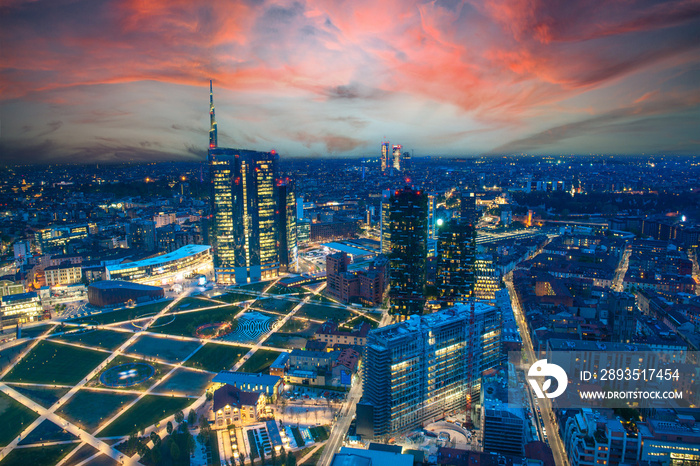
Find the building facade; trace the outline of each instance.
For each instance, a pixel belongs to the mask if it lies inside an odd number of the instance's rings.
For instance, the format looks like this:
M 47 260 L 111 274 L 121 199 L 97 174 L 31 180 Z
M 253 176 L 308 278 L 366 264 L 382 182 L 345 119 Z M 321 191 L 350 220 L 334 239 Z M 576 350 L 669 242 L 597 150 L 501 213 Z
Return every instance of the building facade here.
M 422 314 L 425 301 L 425 283 L 427 250 L 427 196 L 423 192 L 407 187 L 393 193 L 390 203 L 390 232 L 391 252 L 389 256 L 390 266 L 390 313 L 406 316 L 414 314 Z
M 471 306 L 460 305 L 424 316 L 410 316 L 406 321 L 370 331 L 364 348 L 363 397 L 357 408 L 357 432 L 364 437 L 374 438 L 408 431 L 444 417 L 446 412 L 466 408 L 468 400 L 477 393 L 482 372 L 496 366 L 500 361 L 500 313 L 497 308 L 481 303 L 474 303 L 472 326 Z
M 201 274 L 210 278 L 213 274 L 213 265 L 211 251 L 211 246 L 203 245 L 188 245 L 172 252 L 137 261 L 106 266 L 106 280 L 122 280 L 141 284 L 158 286 L 165 285 L 170 285 Z
M 294 195 L 294 185 L 290 180 L 286 179 L 277 182 L 279 206 L 278 213 L 278 235 L 280 266 L 283 271 L 294 272 L 298 269 L 297 221 L 297 200 Z

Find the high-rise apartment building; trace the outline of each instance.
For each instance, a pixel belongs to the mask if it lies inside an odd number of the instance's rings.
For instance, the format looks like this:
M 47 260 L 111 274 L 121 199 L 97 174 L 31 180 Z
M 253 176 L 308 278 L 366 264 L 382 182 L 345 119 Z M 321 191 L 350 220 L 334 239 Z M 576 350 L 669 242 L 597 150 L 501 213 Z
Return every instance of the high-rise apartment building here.
M 434 192 L 432 193 L 428 193 L 428 227 L 427 250 L 428 257 L 436 257 L 437 251 L 437 219 L 436 215 L 438 194 Z
M 407 187 L 393 193 L 390 200 L 390 233 L 391 251 L 389 255 L 390 265 L 390 314 L 405 316 L 422 313 L 425 302 L 425 296 L 424 292 L 425 284 L 427 229 L 427 196 L 423 192 Z
M 402 158 L 402 146 L 400 145 L 394 145 L 393 148 L 392 158 L 393 158 L 392 164 L 393 168 L 397 171 L 401 171 L 402 169 L 402 164 L 401 166 Z
M 463 302 L 474 294 L 475 270 L 476 234 L 472 225 L 457 219 L 452 219 L 441 227 L 438 235 L 437 256 L 436 285 L 440 299 L 450 304 L 456 302 Z
M 148 220 L 134 220 L 127 226 L 128 230 L 128 243 L 130 247 L 149 252 L 156 250 L 156 226 L 155 222 Z
M 297 270 L 298 266 L 297 223 L 297 201 L 294 195 L 294 188 L 293 184 L 290 180 L 287 179 L 278 181 L 277 186 L 278 191 L 277 196 L 279 203 L 278 216 L 279 252 L 280 266 L 285 271 L 293 272 Z
M 402 169 L 405 171 L 410 171 L 412 162 L 411 159 L 411 152 L 407 151 L 403 153 L 402 164 Z
M 368 439 L 408 431 L 429 422 L 443 418 L 446 412 L 466 408 L 468 399 L 480 384 L 482 371 L 495 367 L 500 362 L 500 313 L 497 308 L 481 303 L 474 303 L 474 322 L 470 325 L 471 305 L 459 305 L 424 316 L 411 316 L 403 322 L 370 331 L 364 349 L 363 398 L 357 406 L 357 433 Z
M 475 266 L 475 281 L 474 294 L 477 299 L 491 300 L 495 300 L 495 292 L 500 289 L 500 273 L 496 268 L 495 257 L 490 254 L 476 255 Z
M 391 196 L 391 190 L 383 190 L 382 194 L 380 210 L 380 247 L 381 253 L 387 256 L 391 253 L 390 224 L 391 226 L 390 218 Z
M 387 141 L 381 143 L 381 171 L 386 172 L 389 168 L 391 166 L 390 159 L 391 154 L 390 149 L 390 143 Z

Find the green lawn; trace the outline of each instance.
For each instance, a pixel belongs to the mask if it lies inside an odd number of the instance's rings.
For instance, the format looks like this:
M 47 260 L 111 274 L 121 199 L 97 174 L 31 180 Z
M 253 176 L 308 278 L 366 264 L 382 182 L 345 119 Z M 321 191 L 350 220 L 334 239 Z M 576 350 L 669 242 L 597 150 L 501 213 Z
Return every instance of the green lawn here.
M 189 396 L 200 396 L 210 383 L 214 375 L 209 373 L 196 371 L 189 369 L 179 368 L 156 387 L 155 392 L 162 393 Z
M 254 295 L 247 294 L 235 292 L 230 292 L 225 294 L 223 294 L 215 297 L 211 299 L 213 299 L 230 303 L 237 303 L 243 301 L 247 301 L 252 299 L 256 299 L 256 296 Z
M 261 349 L 258 349 L 238 370 L 239 372 L 258 373 L 266 371 L 272 363 L 281 353 L 277 351 Z
M 4 447 L 9 443 L 37 418 L 40 416 L 33 411 L 4 393 L 0 392 L 0 419 L 2 419 L 2 427 L 0 430 L 0 447 Z
M 64 334 L 54 338 L 55 339 L 68 342 L 77 343 L 81 343 L 86 345 L 105 349 L 114 350 L 116 349 L 133 336 L 133 333 L 121 332 L 109 330 L 94 330 L 90 331 Z
M 189 311 L 196 309 L 209 307 L 214 306 L 221 305 L 220 303 L 214 302 L 207 299 L 195 297 L 186 297 L 179 301 L 169 312 Z
M 69 388 L 58 388 L 48 387 L 32 386 L 12 385 L 11 388 L 34 401 L 42 406 L 47 408 L 51 406 L 70 390 Z
M 154 325 L 159 325 L 168 322 L 168 324 L 158 327 L 153 327 L 148 330 L 155 332 L 174 335 L 193 336 L 196 328 L 203 324 L 216 322 L 231 321 L 240 311 L 239 306 L 228 306 L 222 308 L 175 315 L 175 320 L 170 322 L 173 316 L 169 314 L 158 319 Z
M 16 345 L 0 350 L 0 371 L 5 369 L 16 360 L 21 353 L 31 344 L 34 343 L 31 341 L 25 341 Z
M 263 346 L 290 349 L 299 348 L 297 349 L 302 349 L 306 346 L 307 339 L 297 334 L 283 333 L 272 333 L 263 344 Z
M 47 323 L 49 324 L 44 324 L 31 327 L 20 327 L 21 333 L 21 338 L 31 338 L 40 336 L 45 333 L 55 325 L 54 323 Z
M 3 381 L 28 382 L 33 383 L 75 385 L 109 355 L 105 353 L 47 341 L 41 341 L 4 377 Z
M 282 294 L 305 294 L 309 292 L 300 287 L 287 287 L 277 284 L 268 290 L 268 294 L 284 295 Z
M 244 355 L 249 351 L 250 348 L 212 343 L 207 343 L 201 348 L 189 359 L 185 363 L 185 365 L 213 372 L 217 372 L 229 369 Z
M 140 400 L 133 406 L 98 434 L 101 437 L 122 436 L 126 436 L 138 431 L 149 426 L 174 413 L 179 410 L 185 412 L 185 408 L 191 404 L 194 400 L 186 398 L 178 398 L 163 396 L 147 395 Z
M 132 308 L 121 309 L 114 311 L 103 312 L 99 314 L 84 317 L 72 320 L 69 322 L 95 322 L 99 324 L 108 324 L 130 320 L 148 314 L 157 313 L 170 304 L 171 300 L 154 303 L 146 304 Z
M 316 304 L 306 304 L 294 315 L 297 317 L 305 317 L 320 320 L 332 320 L 338 322 L 344 321 L 355 314 L 347 310 L 335 308 Z
M 86 390 L 79 390 L 57 413 L 71 422 L 79 426 L 88 432 L 92 432 L 99 426 L 102 421 L 112 417 L 121 408 L 136 399 L 138 395 L 127 393 L 116 393 Z
M 47 419 L 45 419 L 18 443 L 18 445 L 29 445 L 44 442 L 56 442 L 76 440 L 79 438 L 72 433 L 65 431 L 62 427 Z
M 254 303 L 252 307 L 264 310 L 267 310 L 280 313 L 287 314 L 295 307 L 300 303 L 284 299 L 268 298 L 262 298 Z
M 16 466 L 39 465 L 52 465 L 56 464 L 70 451 L 76 447 L 76 443 L 69 443 L 39 447 L 14 449 L 0 462 L 0 466 Z
M 185 358 L 200 346 L 199 341 L 181 341 L 147 335 L 142 335 L 130 346 L 126 350 L 126 352 L 135 354 L 146 357 L 153 357 L 165 360 L 169 362 L 179 362 Z

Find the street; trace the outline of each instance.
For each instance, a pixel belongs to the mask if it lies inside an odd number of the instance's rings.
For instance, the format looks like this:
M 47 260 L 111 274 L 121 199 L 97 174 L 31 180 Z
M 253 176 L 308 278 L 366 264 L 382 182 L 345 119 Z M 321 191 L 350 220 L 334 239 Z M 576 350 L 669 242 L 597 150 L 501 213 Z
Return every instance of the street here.
M 559 434 L 559 430 L 555 422 L 549 399 L 540 399 L 538 405 L 542 413 L 542 418 L 552 452 L 557 465 L 561 465 L 568 466 L 569 463 L 565 448 Z M 510 294 L 514 314 L 520 333 L 523 342 L 522 347 L 522 352 L 527 358 L 528 363 L 531 364 L 537 360 L 530 337 L 525 319 L 512 283 L 512 273 L 509 273 L 503 278 Z M 535 399 L 535 395 L 528 383 L 527 388 L 532 398 Z M 537 418 L 537 413 L 533 410 L 533 416 Z M 544 437 L 540 440 L 544 441 Z

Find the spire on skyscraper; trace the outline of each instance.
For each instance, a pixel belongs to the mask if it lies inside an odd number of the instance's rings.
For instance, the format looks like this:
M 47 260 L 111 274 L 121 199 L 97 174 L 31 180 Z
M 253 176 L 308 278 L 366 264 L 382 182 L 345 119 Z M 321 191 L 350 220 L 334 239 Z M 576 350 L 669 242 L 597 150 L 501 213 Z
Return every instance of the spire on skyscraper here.
M 213 100 L 213 90 L 212 81 L 210 78 L 210 120 L 209 143 L 209 148 L 211 149 L 216 148 L 218 144 L 217 137 L 217 124 L 215 118 L 215 112 Z

